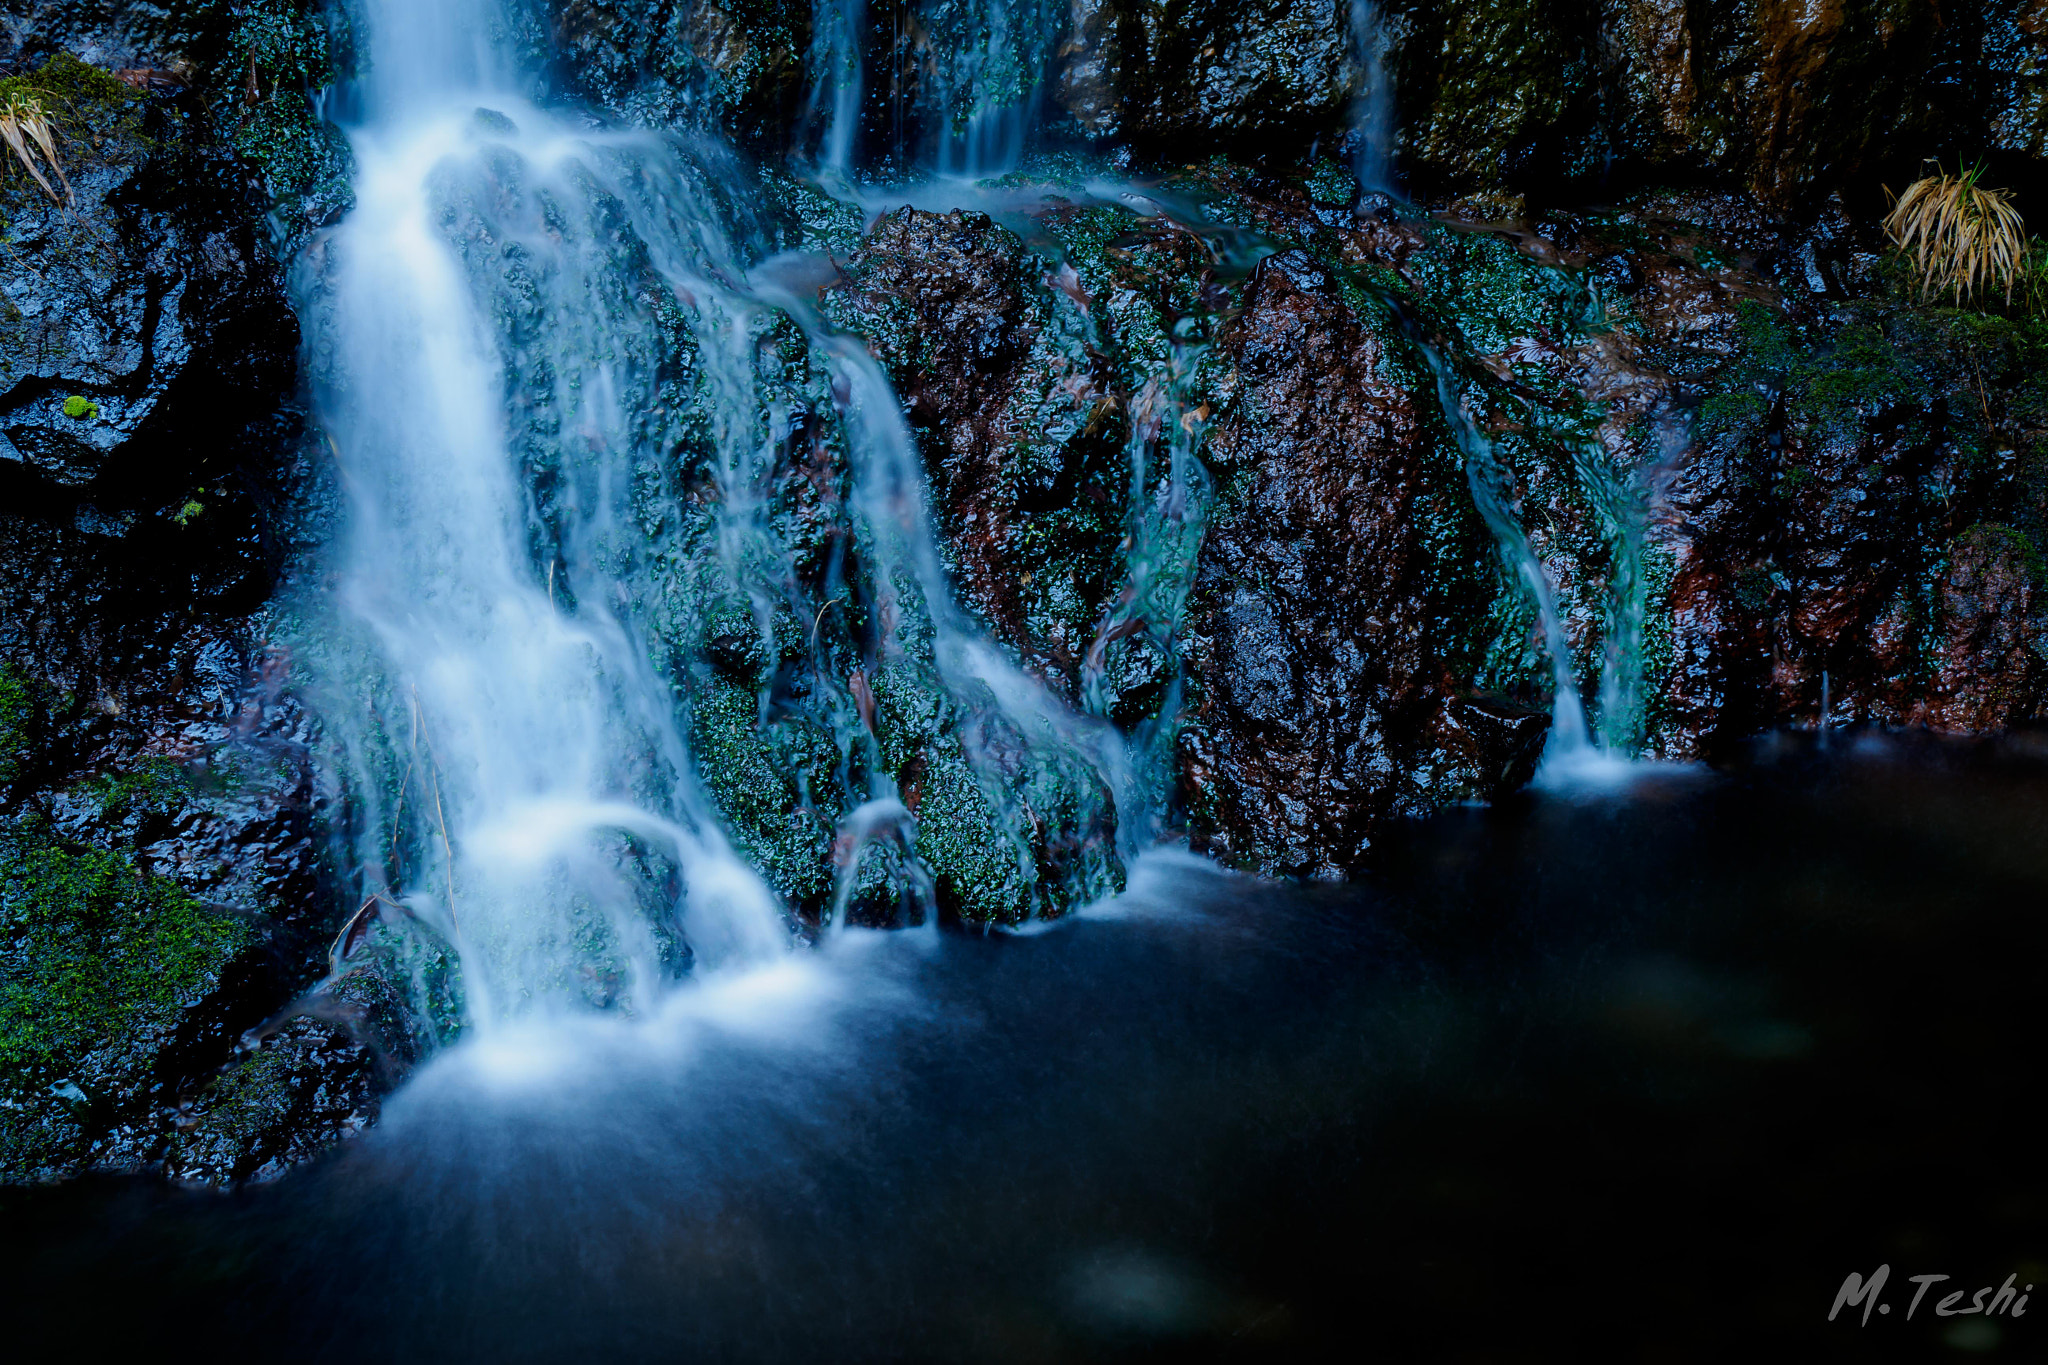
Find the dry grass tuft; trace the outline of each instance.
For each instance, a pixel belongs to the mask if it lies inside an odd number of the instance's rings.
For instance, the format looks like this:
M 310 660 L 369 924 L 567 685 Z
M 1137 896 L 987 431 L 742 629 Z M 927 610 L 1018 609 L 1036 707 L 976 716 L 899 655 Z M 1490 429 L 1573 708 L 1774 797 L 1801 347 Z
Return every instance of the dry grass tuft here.
M 2023 221 L 2010 202 L 2010 191 L 1984 189 L 1979 183 L 1982 165 L 1956 177 L 1941 173 L 1915 181 L 1896 200 L 1883 225 L 1894 243 L 1911 257 L 1922 282 L 1922 297 L 1948 292 L 1958 304 L 1981 293 L 2002 291 L 2008 304 L 2026 274 L 2030 243 Z
M 38 163 L 38 155 L 64 188 L 63 202 L 71 202 L 74 197 L 57 157 L 53 128 L 38 99 L 33 95 L 18 91 L 9 95 L 0 108 L 0 137 L 40 187 L 55 201 L 60 198 Z

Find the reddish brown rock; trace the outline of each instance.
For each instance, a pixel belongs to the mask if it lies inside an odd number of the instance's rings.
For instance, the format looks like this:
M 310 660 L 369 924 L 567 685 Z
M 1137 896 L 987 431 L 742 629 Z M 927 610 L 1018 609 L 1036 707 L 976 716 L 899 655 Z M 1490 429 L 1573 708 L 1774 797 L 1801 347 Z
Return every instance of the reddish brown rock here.
M 1357 867 L 1387 816 L 1462 794 L 1486 794 L 1526 780 L 1545 728 L 1540 714 L 1463 698 L 1459 684 L 1470 661 L 1456 657 L 1457 610 L 1431 529 L 1443 525 L 1471 531 L 1445 499 L 1463 497 L 1462 480 L 1426 431 L 1427 386 L 1382 320 L 1362 318 L 1347 305 L 1326 270 L 1303 252 L 1285 252 L 1264 262 L 1223 345 L 1235 368 L 1233 393 L 1212 442 L 1214 461 L 1235 477 L 1205 552 L 1191 623 L 1191 666 L 1200 701 L 1185 742 L 1190 786 L 1213 852 L 1242 865 L 1309 875 L 1340 875 Z M 1488 549 L 1468 538 L 1458 549 L 1482 566 Z

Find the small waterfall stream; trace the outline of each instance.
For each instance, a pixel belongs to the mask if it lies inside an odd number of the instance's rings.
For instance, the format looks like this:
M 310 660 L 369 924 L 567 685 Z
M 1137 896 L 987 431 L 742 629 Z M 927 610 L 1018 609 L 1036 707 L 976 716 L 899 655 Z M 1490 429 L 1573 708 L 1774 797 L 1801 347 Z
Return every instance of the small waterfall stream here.
M 1386 65 L 1386 36 L 1378 0 L 1351 0 L 1350 20 L 1354 57 L 1359 72 L 1357 93 L 1353 103 L 1351 121 L 1356 143 L 1352 169 L 1361 189 L 1369 194 L 1397 195 L 1395 164 L 1396 114 L 1393 83 Z
M 819 170 L 846 178 L 861 155 L 861 125 L 865 108 L 885 102 L 891 113 L 891 154 L 903 170 L 918 165 L 939 176 L 972 181 L 1008 173 L 1022 161 L 1038 118 L 1044 84 L 1069 19 L 1067 0 L 926 0 L 892 9 L 889 42 L 870 53 L 869 10 L 864 0 L 813 0 L 808 119 L 816 134 L 812 156 Z
M 1508 573 L 1519 582 L 1536 612 L 1553 678 L 1553 714 L 1551 734 L 1545 753 L 1546 763 L 1574 758 L 1590 750 L 1591 737 L 1570 651 L 1570 643 L 1557 606 L 1555 590 L 1510 505 L 1514 492 L 1491 439 L 1481 430 L 1459 395 L 1451 370 L 1436 347 L 1416 337 L 1414 344 L 1434 376 L 1440 405 L 1464 459 L 1467 484 L 1475 504 L 1494 539 Z
M 360 203 L 304 273 L 320 395 L 351 517 L 336 563 L 337 645 L 328 712 L 353 769 L 364 902 L 410 964 L 423 1014 L 481 1025 L 574 1007 L 645 1009 L 684 974 L 772 959 L 789 943 L 793 911 L 731 837 L 691 746 L 727 655 L 782 662 L 759 685 L 756 737 L 801 728 L 837 746 L 836 775 L 806 789 L 799 812 L 833 829 L 828 924 L 843 923 L 858 888 L 881 876 L 912 921 L 935 922 L 932 875 L 917 853 L 918 823 L 883 751 L 892 715 L 935 705 L 946 710 L 969 776 L 1011 842 L 1020 885 L 1040 883 L 1039 843 L 1065 847 L 1060 905 L 1106 892 L 1154 837 L 1167 776 L 1152 733 L 1133 749 L 1108 719 L 1064 705 L 990 642 L 953 600 L 935 537 L 921 462 L 887 378 L 859 340 L 834 334 L 774 264 L 773 231 L 752 216 L 753 190 L 724 148 L 651 134 L 598 132 L 530 102 L 512 65 L 476 38 L 494 19 L 483 0 L 428 16 L 387 0 L 368 12 L 376 53 L 354 132 Z M 826 570 L 799 566 L 780 482 L 803 459 L 845 462 L 844 499 L 818 513 L 842 528 Z M 823 161 L 850 159 L 858 64 L 847 87 L 820 78 L 818 98 L 834 108 Z M 1196 468 L 1176 442 L 1168 497 L 1178 519 Z M 1168 597 L 1177 615 L 1183 583 L 1135 594 Z M 853 33 L 860 10 L 833 11 Z

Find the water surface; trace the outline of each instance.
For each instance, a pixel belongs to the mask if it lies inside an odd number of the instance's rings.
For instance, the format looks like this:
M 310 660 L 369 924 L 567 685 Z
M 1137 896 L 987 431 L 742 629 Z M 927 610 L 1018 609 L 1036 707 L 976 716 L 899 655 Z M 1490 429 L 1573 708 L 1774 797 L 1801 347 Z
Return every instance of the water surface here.
M 1967 1346 L 2021 1359 L 2040 1349 L 2036 1318 L 1824 1320 L 1846 1272 L 1948 1273 L 1958 1287 L 2048 1276 L 2048 1214 L 2033 1115 L 2048 862 L 2048 763 L 2018 746 L 1972 749 L 1837 735 L 1829 753 L 1784 737 L 1732 773 L 1650 773 L 1619 793 L 1531 796 L 1503 809 L 1459 811 L 1397 831 L 1373 876 L 1348 888 L 1272 887 L 1154 854 L 1125 898 L 1031 935 L 843 934 L 825 949 L 680 992 L 658 1017 L 503 1030 L 440 1056 L 388 1105 L 383 1126 L 316 1167 L 229 1197 L 107 1178 L 8 1197 L 5 1277 L 18 1358 L 203 1355 L 222 1360 L 681 1360 L 1508 1359 L 1722 1360 L 1769 1340 L 1808 1358 L 1918 1358 Z

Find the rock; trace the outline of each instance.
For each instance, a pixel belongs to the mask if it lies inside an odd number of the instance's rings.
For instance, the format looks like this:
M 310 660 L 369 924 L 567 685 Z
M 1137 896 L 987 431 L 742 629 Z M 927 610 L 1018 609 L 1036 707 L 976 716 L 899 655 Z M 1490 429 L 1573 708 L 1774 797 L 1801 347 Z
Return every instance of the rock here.
M 290 243 L 333 219 L 352 202 L 346 139 L 317 115 L 312 96 L 348 73 L 355 59 L 348 9 L 311 0 L 193 0 L 189 3 L 104 5 L 87 0 L 34 0 L 0 23 L 0 69 L 30 70 L 61 52 L 112 74 L 138 91 L 171 98 L 186 116 L 203 111 L 217 149 L 230 150 L 234 161 L 211 172 L 250 182 L 272 210 L 270 224 Z
M 593 100 L 654 125 L 678 124 L 721 129 L 745 143 L 781 151 L 797 128 L 807 90 L 804 59 L 810 45 L 810 6 L 797 0 L 545 0 L 541 8 L 551 28 L 553 56 L 568 83 Z
M 935 214 L 905 208 L 882 216 L 863 240 L 830 300 L 834 319 L 866 336 L 888 369 L 925 457 L 945 546 L 962 600 L 1070 700 L 1078 695 L 1081 666 L 1120 568 L 1115 553 L 1125 498 L 1121 424 L 1105 420 L 1104 401 L 1115 387 L 1102 345 L 1092 345 L 1090 320 L 1059 286 L 1056 266 L 1028 253 L 1017 236 L 978 212 Z
M 1054 89 L 1061 109 L 1089 136 L 1117 140 L 1178 160 L 1219 150 L 1247 152 L 1276 138 L 1305 142 L 1343 123 L 1357 80 L 1347 0 L 1197 0 L 1193 3 L 1166 3 L 1162 0 L 1082 0 L 1073 7 L 1073 27 Z
M 367 1127 L 377 1117 L 378 1097 L 387 1079 L 378 1075 L 373 1060 L 350 1030 L 302 1014 L 250 1043 L 241 1059 L 177 1105 L 174 1128 L 162 1161 L 165 1173 L 175 1179 L 201 1185 L 228 1186 L 271 1180 Z
M 1215 527 L 1203 549 L 1191 624 L 1195 709 L 1185 742 L 1191 796 L 1212 851 L 1241 866 L 1296 875 L 1341 876 L 1361 866 L 1378 829 L 1394 814 L 1511 789 L 1532 769 L 1545 726 L 1473 695 L 1474 643 L 1460 625 L 1486 608 L 1490 547 L 1474 523 L 1455 458 L 1437 434 L 1426 377 L 1385 310 L 1360 311 L 1346 300 L 1330 267 L 1299 248 L 1266 259 L 1220 345 L 1233 367 L 1232 394 L 1211 441 L 1212 458 L 1229 479 Z
M 1401 115 L 1403 167 L 1418 186 L 1444 192 L 1509 184 L 1552 192 L 1559 179 L 1597 185 L 1709 176 L 1782 209 L 1807 208 L 1846 185 L 1871 194 L 1879 177 L 1909 178 L 1921 158 L 1992 146 L 2033 152 L 2046 76 L 2037 60 L 2039 15 L 1999 5 L 1896 6 L 1881 0 L 1838 0 L 1803 6 L 1756 0 L 1735 4 L 1682 0 L 1600 0 L 1596 5 L 1539 0 L 1395 0 L 1382 6 Z M 1994 78 L 1986 85 L 1950 74 L 1975 69 L 1986 52 Z
M 0 203 L 13 242 L 0 263 L 0 459 L 111 516 L 209 498 L 198 485 L 209 471 L 204 445 L 224 414 L 241 415 L 289 382 L 297 337 L 278 274 L 237 171 L 203 137 L 186 132 L 193 115 L 175 102 L 148 98 L 103 72 L 60 54 L 35 73 L 9 82 L 46 100 L 54 115 L 76 203 L 59 205 L 19 174 L 9 176 Z
M 50 112 L 76 202 L 58 206 L 17 170 L 0 193 L 10 239 L 0 272 L 0 693 L 0 858 L 6 862 L 5 988 L 0 991 L 0 1148 L 7 1180 L 49 1179 L 87 1168 L 165 1170 L 184 1105 L 205 1090 L 210 1154 L 189 1164 L 193 1179 L 243 1179 L 282 1152 L 308 1153 L 325 1142 L 327 1100 L 293 1108 L 371 1052 L 336 1038 L 258 1086 L 237 1062 L 239 1039 L 275 1016 L 322 974 L 335 906 L 322 868 L 308 719 L 287 690 L 288 660 L 263 645 L 268 627 L 254 618 L 304 529 L 305 422 L 294 406 L 298 336 L 274 252 L 270 200 L 179 70 L 200 70 L 163 54 L 160 29 L 50 32 L 17 23 L 7 33 L 19 54 L 55 51 L 4 82 Z M 132 63 L 126 80 L 75 59 L 77 49 Z M 254 41 L 202 27 L 194 41 Z M 130 29 L 160 16 L 126 12 Z

